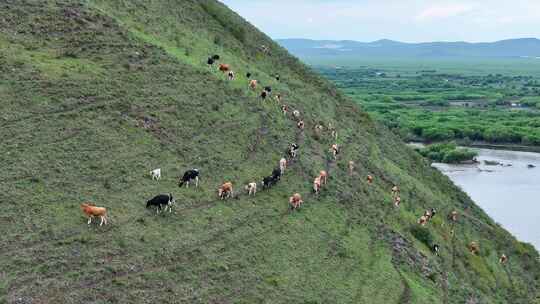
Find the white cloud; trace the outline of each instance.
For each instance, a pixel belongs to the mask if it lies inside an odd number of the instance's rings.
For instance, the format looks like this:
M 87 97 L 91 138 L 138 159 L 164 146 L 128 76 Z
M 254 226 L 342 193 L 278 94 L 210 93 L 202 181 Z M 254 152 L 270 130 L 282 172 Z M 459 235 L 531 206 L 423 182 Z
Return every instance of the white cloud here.
M 440 5 L 431 6 L 421 11 L 415 18 L 416 20 L 423 21 L 427 20 L 440 19 L 454 17 L 465 14 L 472 11 L 475 8 L 471 5 L 467 4 L 444 4 Z
M 540 0 L 368 0 L 221 0 L 273 38 L 300 38 L 372 41 L 384 38 L 409 42 L 435 41 L 491 41 L 523 37 L 540 37 Z

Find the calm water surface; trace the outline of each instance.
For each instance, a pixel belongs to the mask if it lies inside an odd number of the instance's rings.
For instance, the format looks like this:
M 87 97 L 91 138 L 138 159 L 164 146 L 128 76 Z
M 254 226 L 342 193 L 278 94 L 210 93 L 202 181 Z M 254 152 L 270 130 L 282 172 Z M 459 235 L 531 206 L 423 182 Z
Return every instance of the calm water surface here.
M 432 164 L 437 168 L 450 177 L 453 182 L 460 187 L 495 220 L 516 236 L 519 240 L 531 243 L 540 251 L 540 154 L 536 153 L 481 149 L 473 149 L 479 153 L 478 160 L 482 163 L 475 165 L 462 165 Z M 484 160 L 497 161 L 505 164 L 510 164 L 513 166 L 492 166 L 484 164 Z M 534 169 L 526 168 L 529 164 L 536 165 Z

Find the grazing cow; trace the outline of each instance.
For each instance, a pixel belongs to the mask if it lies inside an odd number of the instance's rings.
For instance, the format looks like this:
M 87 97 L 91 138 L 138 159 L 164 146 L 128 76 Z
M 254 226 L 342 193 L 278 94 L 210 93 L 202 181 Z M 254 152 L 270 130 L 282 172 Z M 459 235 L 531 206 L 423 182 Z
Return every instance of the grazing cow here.
M 233 71 L 229 71 L 228 74 L 228 78 L 230 81 L 234 80 L 235 76 Z
M 254 79 L 252 80 L 250 80 L 249 83 L 249 88 L 253 90 L 256 90 L 258 83 L 258 81 Z
M 400 196 L 396 196 L 394 200 L 394 203 L 396 207 L 399 207 L 401 202 L 401 200 Z
M 435 254 L 436 255 L 438 256 L 439 255 L 440 247 L 438 244 L 434 244 L 432 247 L 432 250 Z
M 352 176 L 354 172 L 355 166 L 355 162 L 353 161 L 349 161 L 348 166 L 349 171 L 349 175 L 351 175 Z
M 246 73 L 246 78 L 249 79 L 251 78 L 252 74 L 249 72 Z
M 174 198 L 173 198 L 172 194 L 168 193 L 170 194 L 162 194 L 158 195 L 151 199 L 147 201 L 146 206 L 146 208 L 151 208 L 149 207 L 155 206 L 156 208 L 156 213 L 159 213 L 163 207 L 165 212 L 169 209 L 169 212 L 172 212 L 172 206 L 175 202 Z
M 289 202 L 291 209 L 292 210 L 296 210 L 300 208 L 301 204 L 303 204 L 304 203 L 300 194 L 299 193 L 295 193 L 294 195 L 289 198 Z
M 183 176 L 180 180 L 178 186 L 181 187 L 182 187 L 185 183 L 188 188 L 190 183 L 193 180 L 195 180 L 195 184 L 197 188 L 198 187 L 199 181 L 199 177 L 200 173 L 198 169 L 193 169 L 186 171 Z
M 279 181 L 281 177 L 281 168 L 279 167 L 274 169 L 273 169 L 272 173 L 272 177 L 277 181 Z
M 369 175 L 368 174 L 367 178 L 366 178 L 368 183 L 371 184 L 373 183 L 373 178 L 374 180 L 373 176 Z
M 292 143 L 289 147 L 288 151 L 288 155 L 292 158 L 296 158 L 298 153 L 299 147 L 299 145 L 295 143 Z
M 400 190 L 398 186 L 396 185 L 395 184 L 392 188 L 392 196 L 399 196 L 400 192 Z
M 338 136 L 337 134 L 337 130 L 336 129 L 332 129 L 330 130 L 331 134 L 331 137 L 335 139 L 333 140 L 337 140 Z
M 315 135 L 316 133 L 317 138 L 319 138 L 324 130 L 324 127 L 322 125 L 318 124 L 316 125 L 315 125 L 314 129 Z
M 296 119 L 300 119 L 300 111 L 298 110 L 294 110 L 292 113 L 293 117 Z
M 102 207 L 97 207 L 90 203 L 84 203 L 80 205 L 82 210 L 87 217 L 88 217 L 88 221 L 87 224 L 90 225 L 93 218 L 96 217 L 100 217 L 101 221 L 99 226 L 102 226 L 103 224 L 107 225 L 107 212 L 106 208 Z
M 272 91 L 272 90 L 271 86 L 265 86 L 264 88 L 264 92 L 265 90 L 269 95 Z
M 275 97 L 277 102 L 280 103 L 282 102 L 282 98 L 281 94 L 277 94 Z
M 278 81 L 280 81 L 280 76 L 281 75 L 277 74 L 275 76 L 276 81 L 280 82 Z
M 150 172 L 152 179 L 153 180 L 160 180 L 161 178 L 161 168 L 157 168 L 159 169 L 155 169 L 151 171 Z
M 333 144 L 330 149 L 331 152 L 335 160 L 336 158 L 337 160 L 337 156 L 339 153 L 339 148 L 337 144 Z
M 215 62 L 215 60 L 211 57 L 210 56 L 207 60 L 207 64 L 211 67 Z
M 288 111 L 288 107 L 287 105 L 283 105 L 282 104 L 281 109 L 284 115 L 287 115 Z
M 281 173 L 281 175 L 283 175 L 285 171 L 285 170 L 287 167 L 287 160 L 285 158 L 281 158 L 279 162 L 279 166 Z
M 212 59 L 218 61 L 216 60 L 220 60 L 220 56 L 216 54 L 211 57 Z
M 435 208 L 431 208 L 430 213 L 431 214 L 430 218 L 432 218 L 436 215 L 437 211 Z
M 268 95 L 269 94 L 265 91 L 262 91 L 260 95 L 260 96 L 264 101 Z
M 264 178 L 263 179 L 262 183 L 263 189 L 268 189 L 272 187 L 273 185 L 277 183 L 277 180 L 272 176 L 268 176 Z
M 268 46 L 264 45 L 261 45 L 259 48 L 263 53 L 268 54 L 269 54 L 270 50 Z
M 424 215 L 420 217 L 418 221 L 418 224 L 422 225 L 420 226 L 425 226 L 427 223 L 429 219 L 429 218 Z
M 499 263 L 503 265 L 507 263 L 508 259 L 508 257 L 504 254 L 502 254 L 499 260 Z
M 319 173 L 319 176 L 321 180 L 322 185 L 326 185 L 327 183 L 328 175 L 327 171 L 323 170 L 322 169 Z
M 469 244 L 468 248 L 471 253 L 471 254 L 478 255 L 480 251 L 480 247 L 479 247 L 478 243 L 477 243 L 473 241 Z
M 245 186 L 245 190 L 248 191 L 248 195 L 251 196 L 251 195 L 255 195 L 257 191 L 257 183 L 253 182 L 251 182 Z
M 305 124 L 303 120 L 301 120 L 297 123 L 297 127 L 301 130 L 303 130 L 305 126 Z
M 230 65 L 228 64 L 220 64 L 218 68 L 219 70 L 220 71 L 224 73 L 229 71 L 230 69 Z
M 233 184 L 230 182 L 225 182 L 218 190 L 218 195 L 222 200 L 226 198 L 230 198 L 233 194 Z
M 315 194 L 319 194 L 321 187 L 321 180 L 320 176 L 314 179 L 313 185 L 313 189 Z
M 458 213 L 457 211 L 453 211 L 448 215 L 448 219 L 454 222 L 457 222 L 458 218 Z

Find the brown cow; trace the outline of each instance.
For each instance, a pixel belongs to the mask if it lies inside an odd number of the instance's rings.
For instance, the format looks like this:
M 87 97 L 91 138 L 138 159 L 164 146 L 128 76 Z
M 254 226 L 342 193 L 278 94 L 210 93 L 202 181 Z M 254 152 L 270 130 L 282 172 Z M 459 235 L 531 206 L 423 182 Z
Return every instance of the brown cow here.
M 104 225 L 103 224 L 107 225 L 107 212 L 106 208 L 101 207 L 97 207 L 90 203 L 84 203 L 80 205 L 82 210 L 88 218 L 88 220 L 87 224 L 90 225 L 93 218 L 96 217 L 100 217 L 101 221 L 100 226 Z
M 289 198 L 289 203 L 291 207 L 292 210 L 296 210 L 297 209 L 304 203 L 300 194 L 299 193 L 295 193 L 294 195 Z
M 429 219 L 429 218 L 424 215 L 420 217 L 418 221 L 418 224 L 422 225 L 420 226 L 424 226 L 428 223 Z
M 504 254 L 502 254 L 499 260 L 499 263 L 503 265 L 507 263 L 508 259 L 508 257 Z
M 256 90 L 258 83 L 258 81 L 254 79 L 252 80 L 250 80 L 249 83 L 249 88 L 253 90 Z
M 368 183 L 371 184 L 372 184 L 374 179 L 372 175 L 368 175 L 367 178 Z
M 319 176 L 321 180 L 322 185 L 326 185 L 327 183 L 328 175 L 327 171 L 323 170 L 321 170 L 319 174 Z
M 225 182 L 218 190 L 218 195 L 221 199 L 230 198 L 233 194 L 233 184 L 230 182 Z
M 474 241 L 470 243 L 468 247 L 470 252 L 475 255 L 478 255 L 480 250 L 480 249 L 479 245 L 475 242 Z
M 230 65 L 228 64 L 221 64 L 218 66 L 218 70 L 224 73 L 229 71 L 230 69 Z

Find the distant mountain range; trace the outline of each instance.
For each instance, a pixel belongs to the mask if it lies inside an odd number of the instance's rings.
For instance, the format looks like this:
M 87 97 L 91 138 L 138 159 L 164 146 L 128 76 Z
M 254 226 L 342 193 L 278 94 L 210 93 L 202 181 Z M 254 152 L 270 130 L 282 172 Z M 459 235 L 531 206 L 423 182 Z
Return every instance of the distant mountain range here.
M 505 40 L 489 43 L 445 42 L 413 43 L 406 43 L 384 39 L 372 42 L 362 42 L 346 40 L 339 41 L 329 40 L 287 39 L 282 39 L 276 41 L 298 57 L 342 56 L 380 57 L 414 58 L 422 57 L 425 58 L 452 58 L 475 57 L 503 58 L 516 57 L 525 57 L 540 58 L 540 40 L 535 38 L 525 38 L 521 39 L 515 39 Z

